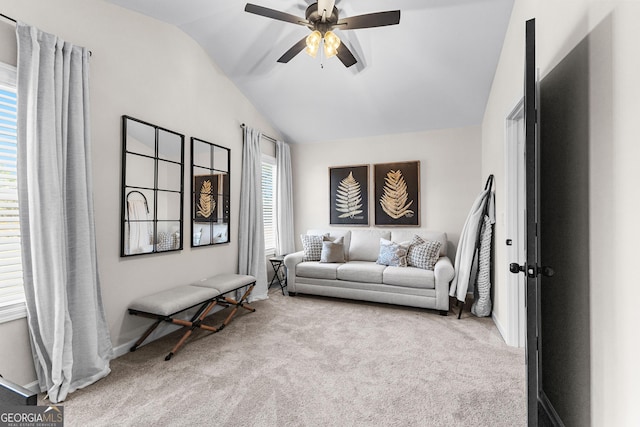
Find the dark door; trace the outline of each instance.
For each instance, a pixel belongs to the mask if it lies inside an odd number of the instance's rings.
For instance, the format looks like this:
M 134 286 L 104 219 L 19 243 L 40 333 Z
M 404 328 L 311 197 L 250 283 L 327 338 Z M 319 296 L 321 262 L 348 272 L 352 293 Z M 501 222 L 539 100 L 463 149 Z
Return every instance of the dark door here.
M 539 399 L 543 410 L 540 416 L 556 425 L 588 427 L 590 423 L 590 346 L 589 201 L 589 137 L 590 131 L 589 108 L 589 63 L 594 54 L 590 41 L 591 35 L 577 45 L 552 69 L 540 81 L 539 96 L 540 100 L 539 117 L 540 142 L 539 161 L 540 178 L 539 229 L 540 261 L 543 266 L 551 266 L 555 272 L 554 277 L 540 276 L 539 305 Z
M 588 40 L 583 41 L 538 83 L 535 61 L 535 20 L 526 21 L 525 104 L 526 172 L 526 265 L 511 264 L 511 272 L 524 272 L 527 277 L 527 341 L 526 345 L 528 416 L 529 426 L 590 426 L 589 249 L 589 86 L 588 74 L 589 58 Z

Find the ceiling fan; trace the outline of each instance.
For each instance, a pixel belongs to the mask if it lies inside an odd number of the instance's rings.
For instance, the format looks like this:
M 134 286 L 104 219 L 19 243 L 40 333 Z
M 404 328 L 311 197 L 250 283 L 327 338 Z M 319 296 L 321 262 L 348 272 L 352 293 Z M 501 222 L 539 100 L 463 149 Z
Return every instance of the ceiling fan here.
M 287 63 L 304 49 L 310 55 L 315 57 L 320 47 L 320 43 L 323 42 L 324 52 L 327 57 L 337 56 L 342 63 L 348 68 L 358 62 L 351 52 L 332 31 L 333 29 L 348 30 L 376 27 L 399 24 L 400 18 L 400 10 L 372 13 L 339 19 L 339 10 L 335 6 L 335 0 L 318 0 L 306 9 L 305 18 L 253 4 L 247 3 L 244 11 L 273 19 L 308 27 L 313 32 L 294 45 L 277 60 L 281 63 Z

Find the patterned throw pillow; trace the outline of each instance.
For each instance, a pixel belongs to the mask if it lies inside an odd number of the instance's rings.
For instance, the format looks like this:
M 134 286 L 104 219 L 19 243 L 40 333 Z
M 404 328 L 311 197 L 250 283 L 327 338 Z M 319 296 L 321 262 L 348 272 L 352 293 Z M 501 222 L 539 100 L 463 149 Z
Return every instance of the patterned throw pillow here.
M 380 250 L 378 258 L 376 262 L 377 264 L 390 266 L 407 267 L 407 249 L 406 247 L 383 238 L 380 238 Z
M 345 263 L 344 250 L 343 237 L 340 237 L 335 240 L 325 236 L 323 238 L 321 255 L 320 262 L 323 263 Z
M 427 270 L 433 270 L 438 259 L 441 243 L 437 241 L 426 241 L 416 234 L 409 246 L 407 257 L 408 265 Z
M 302 262 L 311 261 L 320 261 L 321 257 L 323 236 L 317 235 L 301 235 L 302 244 L 304 253 Z

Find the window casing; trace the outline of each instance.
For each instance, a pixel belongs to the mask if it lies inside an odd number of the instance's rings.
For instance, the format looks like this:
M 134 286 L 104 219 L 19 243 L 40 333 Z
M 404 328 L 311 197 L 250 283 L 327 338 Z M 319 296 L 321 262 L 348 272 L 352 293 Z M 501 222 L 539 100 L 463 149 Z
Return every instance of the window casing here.
M 17 174 L 17 106 L 16 73 L 15 67 L 0 63 L 0 323 L 26 317 L 26 312 L 22 270 L 20 227 L 18 211 Z

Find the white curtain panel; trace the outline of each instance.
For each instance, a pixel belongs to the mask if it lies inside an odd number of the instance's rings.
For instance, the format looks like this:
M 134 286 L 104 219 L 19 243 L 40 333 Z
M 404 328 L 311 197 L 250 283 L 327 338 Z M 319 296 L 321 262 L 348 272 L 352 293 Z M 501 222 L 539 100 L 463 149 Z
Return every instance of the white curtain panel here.
M 262 207 L 262 171 L 260 142 L 261 136 L 260 132 L 249 127 L 244 127 L 244 144 L 243 148 L 239 216 L 239 225 L 238 238 L 239 242 L 238 265 L 239 274 L 253 275 L 256 279 L 256 285 L 249 299 L 251 301 L 267 299 L 268 286 L 267 281 L 264 230 Z
M 23 272 L 29 330 L 35 366 L 41 391 L 47 392 L 52 403 L 62 402 L 68 393 L 91 384 L 110 373 L 109 362 L 112 357 L 112 348 L 101 298 L 97 264 L 92 189 L 88 86 L 88 51 L 35 28 L 19 23 L 16 29 L 18 43 L 18 178 L 20 221 L 22 240 Z
M 295 251 L 294 229 L 293 206 L 292 168 L 291 164 L 290 149 L 289 145 L 281 141 L 276 141 L 276 168 L 275 191 L 275 241 L 277 254 L 282 255 L 288 254 Z

